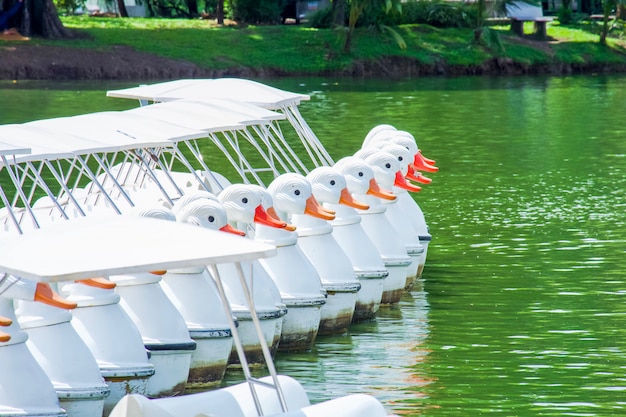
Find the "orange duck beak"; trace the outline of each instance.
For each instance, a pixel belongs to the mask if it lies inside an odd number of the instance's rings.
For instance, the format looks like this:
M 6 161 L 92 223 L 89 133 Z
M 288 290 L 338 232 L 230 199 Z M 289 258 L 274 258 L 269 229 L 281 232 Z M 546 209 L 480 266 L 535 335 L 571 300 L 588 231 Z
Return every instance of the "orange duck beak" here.
M 99 277 L 97 278 L 93 278 L 74 281 L 77 283 L 83 284 L 89 286 L 97 288 L 106 289 L 112 289 L 116 287 L 116 283 L 104 278 Z
M 233 227 L 229 224 L 226 224 L 226 225 L 218 229 L 221 231 L 237 235 L 241 236 L 245 236 L 246 234 L 245 232 L 240 230 Z
M 274 208 L 275 207 L 269 207 L 267 210 L 267 214 L 276 220 L 280 222 L 282 222 L 282 220 Z M 291 224 L 287 224 L 284 229 L 288 231 L 294 231 L 296 230 L 296 226 Z
M 0 326 L 6 327 L 11 325 L 12 324 L 12 320 L 8 318 L 1 316 L 0 317 Z M 7 342 L 11 339 L 11 335 L 8 333 L 0 331 L 0 342 Z
M 434 161 L 426 158 L 422 156 L 421 151 L 417 151 L 419 152 L 414 156 L 414 161 L 415 169 L 428 172 L 436 172 L 440 169 L 433 165 Z M 433 163 L 428 163 L 430 162 L 429 161 Z
M 405 176 L 406 179 L 424 184 L 430 184 L 433 180 L 427 177 L 426 177 L 416 170 L 414 165 L 410 163 L 407 174 Z
M 344 188 L 341 193 L 339 203 L 356 209 L 363 210 L 368 210 L 370 205 L 357 201 L 359 200 L 354 199 L 350 193 L 347 188 Z
M 58 294 L 54 292 L 48 283 L 38 282 L 36 286 L 34 301 L 40 302 L 48 305 L 64 309 L 73 309 L 77 307 L 77 303 L 69 301 L 63 298 Z
M 287 225 L 287 223 L 281 220 L 278 220 L 269 215 L 263 208 L 262 205 L 258 205 L 255 210 L 254 222 L 260 224 L 271 227 L 280 228 L 285 228 Z
M 396 200 L 397 197 L 391 192 L 381 189 L 379 185 L 373 177 L 370 181 L 370 186 L 367 194 L 383 199 L 391 201 Z
M 398 187 L 406 190 L 412 192 L 416 192 L 421 191 L 421 187 L 415 185 L 408 182 L 402 174 L 401 171 L 397 171 L 396 174 L 395 178 L 394 185 Z
M 331 210 L 328 210 L 322 207 L 312 195 L 306 202 L 305 213 L 313 217 L 319 218 L 321 219 L 330 221 L 335 219 L 335 212 Z

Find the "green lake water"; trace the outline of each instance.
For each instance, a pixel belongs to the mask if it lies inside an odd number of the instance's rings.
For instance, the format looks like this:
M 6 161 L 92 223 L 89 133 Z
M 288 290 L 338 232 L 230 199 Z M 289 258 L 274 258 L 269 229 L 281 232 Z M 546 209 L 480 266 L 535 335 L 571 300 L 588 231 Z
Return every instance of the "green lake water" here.
M 433 236 L 423 277 L 395 308 L 383 308 L 375 321 L 352 326 L 346 335 L 319 338 L 312 352 L 277 356 L 277 371 L 298 378 L 315 402 L 356 392 L 370 393 L 383 401 L 390 412 L 410 416 L 467 416 L 490 415 L 519 416 L 626 416 L 626 146 L 626 76 L 587 76 L 583 77 L 431 78 L 402 81 L 327 79 L 269 80 L 267 84 L 311 95 L 311 100 L 300 105 L 301 113 L 335 159 L 355 152 L 369 129 L 382 122 L 413 133 L 425 155 L 436 160 L 441 172 L 427 175 L 434 180 L 415 196 L 424 212 Z M 0 123 L 18 123 L 40 118 L 133 107 L 137 103 L 103 96 L 106 89 L 127 87 L 132 84 L 57 84 L 0 82 Z

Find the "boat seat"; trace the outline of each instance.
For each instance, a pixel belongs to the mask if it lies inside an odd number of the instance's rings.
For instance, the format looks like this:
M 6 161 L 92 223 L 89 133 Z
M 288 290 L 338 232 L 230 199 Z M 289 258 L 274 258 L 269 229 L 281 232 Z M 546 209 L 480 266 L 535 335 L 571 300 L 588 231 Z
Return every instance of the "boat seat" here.
M 375 398 L 369 395 L 363 394 L 353 394 L 304 407 L 297 410 L 270 416 L 273 417 L 326 417 L 330 416 L 353 417 L 393 417 L 393 415 L 389 415 L 381 403 Z
M 151 400 L 138 394 L 130 394 L 121 399 L 108 417 L 198 417 L 202 415 L 212 417 L 259 417 L 250 390 L 249 383 L 241 383 L 223 389 L 167 398 L 160 398 Z M 279 381 L 289 410 L 299 410 L 310 405 L 309 399 L 302 385 L 289 376 L 278 375 Z M 271 388 L 259 385 L 255 385 L 256 390 L 264 415 L 279 415 L 283 413 L 276 392 Z M 265 377 L 260 380 L 268 384 L 272 382 L 272 377 Z
M 222 390 L 208 392 L 167 398 L 154 399 L 152 400 L 138 394 L 130 394 L 125 396 L 118 402 L 109 415 L 109 417 L 210 417 L 218 416 L 245 417 L 236 399 L 229 393 Z

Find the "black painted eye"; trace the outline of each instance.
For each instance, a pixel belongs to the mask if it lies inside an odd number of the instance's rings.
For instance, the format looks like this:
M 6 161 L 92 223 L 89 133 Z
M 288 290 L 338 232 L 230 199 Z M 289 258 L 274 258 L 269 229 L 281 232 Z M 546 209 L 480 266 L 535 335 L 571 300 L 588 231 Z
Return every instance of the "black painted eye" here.
M 248 203 L 248 199 L 245 197 L 243 198 L 242 199 L 242 203 L 246 204 Z
M 208 219 L 208 221 L 212 223 L 213 222 L 215 221 L 215 217 L 213 216 L 209 216 Z
M 359 172 L 358 175 L 359 177 L 363 177 L 364 175 L 364 173 L 363 172 Z
M 330 183 L 330 185 L 334 186 L 336 182 L 334 181 L 336 180 L 331 180 Z
M 300 195 L 300 190 L 295 190 L 294 193 L 297 197 L 298 196 Z
M 385 166 L 386 168 L 390 168 L 391 166 L 391 164 L 390 163 L 386 163 Z
M 401 156 L 399 156 L 398 159 L 399 161 L 403 161 L 403 157 Z

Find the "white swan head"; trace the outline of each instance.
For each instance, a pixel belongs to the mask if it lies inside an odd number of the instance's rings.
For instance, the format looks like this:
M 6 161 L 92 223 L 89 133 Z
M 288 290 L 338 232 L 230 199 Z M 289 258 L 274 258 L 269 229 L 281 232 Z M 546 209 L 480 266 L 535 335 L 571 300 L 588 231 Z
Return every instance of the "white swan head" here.
M 413 157 L 408 150 L 408 149 L 400 145 L 389 142 L 382 145 L 379 149 L 383 151 L 387 152 L 393 155 L 396 159 L 399 165 L 401 170 L 404 175 L 408 172 L 410 164 L 412 166 Z
M 309 173 L 306 177 L 312 185 L 313 194 L 316 200 L 321 203 L 337 204 L 341 204 L 362 210 L 367 210 L 369 206 L 354 199 L 348 189 L 346 179 L 342 173 L 334 167 L 323 166 L 315 169 Z
M 354 156 L 350 156 L 338 160 L 334 166 L 344 177 L 347 183 L 347 187 L 351 194 L 364 195 L 372 195 L 379 198 L 390 200 L 397 198 L 391 192 L 381 189 L 375 178 L 373 169 L 362 159 Z
M 144 217 L 165 220 L 172 221 L 176 221 L 176 218 L 172 210 L 162 206 L 149 207 L 135 206 L 130 212 L 131 215 L 139 217 Z
M 417 169 L 431 169 L 422 160 L 421 155 L 413 137 L 406 131 L 384 131 L 374 136 L 367 147 L 363 147 L 359 154 L 360 157 L 365 158 L 373 153 L 373 149 L 380 149 L 385 150 L 393 154 L 397 157 L 402 167 L 404 174 L 407 179 L 419 182 L 425 184 L 429 184 L 432 180 L 422 175 Z M 404 149 L 396 148 L 399 147 Z
M 231 222 L 239 222 L 248 224 L 257 223 L 263 224 L 274 227 L 283 228 L 287 225 L 285 222 L 272 222 L 270 218 L 263 207 L 261 195 L 258 190 L 249 185 L 243 184 L 234 184 L 226 187 L 217 197 L 226 211 L 228 218 Z
M 130 211 L 130 215 L 164 220 L 169 221 L 176 221 L 176 217 L 171 209 L 163 206 L 147 207 L 136 206 Z M 99 288 L 106 288 L 107 282 L 110 282 L 111 287 L 107 289 L 115 288 L 116 284 L 115 282 L 100 278 L 94 278 L 92 279 L 77 281 L 83 284 Z M 152 274 L 159 275 L 163 275 L 167 272 L 159 270 L 160 271 L 151 271 Z
M 259 185 L 253 184 L 247 185 L 257 191 L 261 198 L 261 203 L 266 214 L 269 218 L 265 220 L 270 224 L 266 224 L 258 220 L 263 217 L 263 213 L 257 213 L 258 218 L 256 222 L 263 224 L 275 227 L 275 223 L 277 225 L 284 222 L 275 210 L 272 196 L 269 191 L 265 188 Z M 296 231 L 296 226 L 289 224 L 287 224 L 284 228 L 289 231 Z
M 225 210 L 219 202 L 211 199 L 197 199 L 188 203 L 179 210 L 176 216 L 177 221 L 191 224 L 210 229 L 223 231 L 239 235 L 244 236 L 245 232 L 237 230 L 228 224 L 228 218 Z
M 299 174 L 291 173 L 287 173 L 279 176 L 268 186 L 268 190 L 272 196 L 276 209 L 289 215 L 294 214 L 306 214 L 326 220 L 333 220 L 335 214 L 321 207 L 313 195 L 311 185 L 305 177 Z
M 367 157 L 365 160 L 373 168 L 376 181 L 380 183 L 382 187 L 389 188 L 395 186 L 408 191 L 416 192 L 420 190 L 421 188 L 407 182 L 403 175 L 402 168 L 396 157 L 392 153 L 380 150 L 379 151 Z
M 380 124 L 371 129 L 366 136 L 363 142 L 363 147 L 368 147 L 371 141 L 382 133 L 383 135 L 387 135 L 398 130 L 394 126 L 387 124 Z
M 186 205 L 190 203 L 199 199 L 205 199 L 212 200 L 217 202 L 219 201 L 215 195 L 207 191 L 201 190 L 193 191 L 187 192 L 176 201 L 172 207 L 172 211 L 175 215 Z
M 397 131 L 391 138 L 390 140 L 403 146 L 407 146 L 409 150 L 414 156 L 413 164 L 415 169 L 428 172 L 436 172 L 440 169 L 435 166 L 435 161 L 431 159 L 424 157 L 421 152 L 413 135 L 405 131 Z
M 410 180 L 419 182 L 423 184 L 428 184 L 432 182 L 432 179 L 428 178 L 420 173 L 418 170 L 426 166 L 424 162 L 421 162 L 422 158 L 421 154 L 414 139 L 412 137 L 408 132 L 398 131 L 394 136 L 389 139 L 389 142 L 382 146 L 383 150 L 388 145 L 398 145 L 405 148 L 407 150 L 410 160 L 406 174 L 405 172 L 405 177 Z M 401 133 L 407 133 L 405 135 Z

